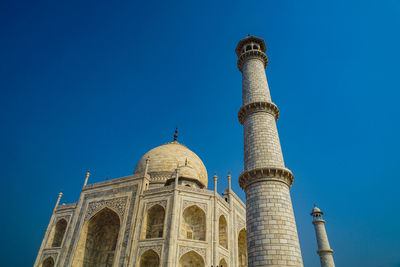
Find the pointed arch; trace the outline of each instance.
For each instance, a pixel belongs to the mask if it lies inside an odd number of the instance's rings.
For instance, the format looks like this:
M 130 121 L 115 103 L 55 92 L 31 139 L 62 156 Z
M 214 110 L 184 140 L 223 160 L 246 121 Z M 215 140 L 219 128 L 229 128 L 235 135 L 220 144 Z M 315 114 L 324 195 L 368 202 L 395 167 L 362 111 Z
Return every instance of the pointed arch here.
M 149 249 L 141 255 L 139 263 L 139 267 L 159 267 L 160 265 L 160 260 L 159 256 L 154 250 L 150 249 Z
M 165 217 L 165 209 L 160 205 L 157 204 L 153 206 L 147 211 L 143 221 L 142 228 L 142 232 L 141 237 L 142 239 L 159 238 L 163 237 L 163 233 Z
M 204 211 L 196 205 L 188 206 L 183 212 L 183 216 L 182 217 L 183 221 L 181 227 L 181 238 L 206 241 L 206 216 Z
M 219 263 L 219 267 L 227 267 L 228 266 L 226 261 L 224 260 L 226 259 L 221 259 Z
M 248 266 L 247 249 L 247 234 L 246 229 L 243 228 L 239 233 L 238 236 L 238 259 L 239 267 L 246 267 Z
M 62 241 L 63 241 L 66 230 L 68 224 L 66 220 L 65 219 L 61 219 L 57 221 L 57 222 L 53 227 L 50 233 L 48 241 L 46 246 L 47 248 L 54 247 L 61 247 Z
M 189 251 L 182 256 L 179 261 L 179 267 L 205 267 L 205 265 L 203 257 L 197 253 L 193 251 Z
M 47 257 L 42 263 L 40 266 L 41 267 L 54 267 L 54 259 L 51 257 Z
M 76 249 L 72 266 L 76 267 L 91 266 L 112 266 L 114 261 L 114 256 L 118 238 L 120 227 L 120 219 L 118 214 L 114 211 L 107 207 L 99 211 L 86 222 L 81 231 L 80 238 Z
M 225 248 L 228 249 L 228 229 L 227 222 L 224 215 L 221 215 L 219 218 L 219 245 L 220 245 Z

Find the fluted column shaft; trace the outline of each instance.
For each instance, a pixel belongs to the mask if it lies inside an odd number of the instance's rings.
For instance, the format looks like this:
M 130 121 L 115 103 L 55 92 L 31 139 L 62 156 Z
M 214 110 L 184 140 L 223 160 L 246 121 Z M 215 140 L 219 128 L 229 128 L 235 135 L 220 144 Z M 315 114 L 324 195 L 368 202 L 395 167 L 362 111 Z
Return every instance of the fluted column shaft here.
M 293 174 L 285 168 L 276 122 L 279 115 L 279 110 L 271 100 L 269 89 L 265 72 L 265 68 L 268 62 L 263 50 L 259 48 L 254 50 L 241 49 L 242 44 L 244 48 L 249 42 L 253 48 L 255 43 L 259 45 L 261 38 L 249 37 L 239 43 L 237 51 L 239 57 L 238 66 L 242 73 L 243 97 L 243 103 L 238 116 L 244 128 L 244 170 L 239 178 L 239 183 L 246 193 L 246 211 L 247 229 L 248 267 L 283 266 L 303 266 L 300 248 L 289 189 L 293 181 Z

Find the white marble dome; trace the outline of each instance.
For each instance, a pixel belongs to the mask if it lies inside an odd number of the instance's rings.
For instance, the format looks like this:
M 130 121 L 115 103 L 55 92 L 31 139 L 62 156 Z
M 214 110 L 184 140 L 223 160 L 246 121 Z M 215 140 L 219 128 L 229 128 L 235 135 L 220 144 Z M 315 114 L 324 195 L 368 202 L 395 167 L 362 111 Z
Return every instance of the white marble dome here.
M 207 188 L 208 180 L 207 170 L 201 159 L 193 152 L 183 145 L 175 141 L 157 147 L 147 152 L 139 161 L 136 166 L 134 173 L 144 173 L 146 166 L 146 159 L 149 159 L 148 172 L 151 179 L 151 184 L 164 184 L 171 176 L 175 171 L 178 166 L 183 166 L 187 165 L 191 167 L 191 175 L 196 177 L 189 177 L 196 179 Z

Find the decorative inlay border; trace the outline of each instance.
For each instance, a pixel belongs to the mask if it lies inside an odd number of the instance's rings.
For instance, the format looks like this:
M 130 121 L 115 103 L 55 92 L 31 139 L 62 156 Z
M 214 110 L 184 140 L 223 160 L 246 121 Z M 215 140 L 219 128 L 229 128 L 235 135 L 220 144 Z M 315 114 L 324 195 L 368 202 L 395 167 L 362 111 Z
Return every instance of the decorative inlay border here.
M 239 177 L 239 184 L 242 189 L 245 189 L 249 185 L 255 182 L 262 181 L 277 181 L 282 182 L 286 184 L 290 187 L 293 183 L 294 177 L 292 173 L 289 169 L 286 168 L 269 167 L 265 168 L 260 168 L 252 170 L 242 172 Z
M 178 189 L 180 190 L 185 191 L 198 192 L 203 193 L 207 193 L 209 192 L 205 189 L 195 188 L 194 187 L 180 186 L 179 184 Z
M 194 251 L 203 257 L 204 261 L 206 258 L 206 250 L 205 248 L 201 248 L 190 246 L 179 246 L 179 259 L 186 253 L 190 251 Z
M 150 246 L 141 246 L 138 251 L 138 256 L 140 257 L 144 252 L 148 250 L 152 250 L 156 252 L 161 259 L 161 255 L 162 245 L 152 245 Z
M 145 211 L 146 211 L 155 205 L 158 205 L 162 206 L 165 210 L 167 202 L 166 200 L 160 200 L 158 201 L 150 202 L 146 203 L 145 207 Z
M 198 206 L 199 207 L 207 214 L 207 204 L 205 203 L 197 202 L 186 200 L 183 201 L 182 210 L 184 210 L 188 207 L 194 205 Z
M 265 54 L 265 53 L 259 50 L 250 50 L 241 54 L 238 59 L 237 64 L 238 68 L 242 73 L 242 68 L 244 63 L 247 59 L 251 57 L 255 57 L 261 60 L 264 64 L 264 68 L 266 68 L 268 64 L 268 58 Z
M 170 186 L 159 187 L 150 189 L 144 191 L 144 194 L 149 194 L 161 192 L 168 191 L 173 189 L 172 185 L 168 185 Z
M 274 103 L 270 102 L 253 102 L 241 107 L 238 113 L 238 116 L 239 122 L 243 125 L 245 118 L 249 115 L 256 112 L 264 111 L 274 116 L 276 121 L 278 120 L 279 116 L 279 110 L 277 106 Z
M 123 215 L 124 217 L 125 208 L 127 200 L 127 197 L 118 197 L 120 198 L 115 198 L 113 199 L 96 201 L 90 202 L 88 206 L 86 215 L 84 220 L 85 222 L 91 218 L 93 214 L 97 213 L 99 211 L 105 207 L 109 207 L 118 212 L 122 219 Z
M 72 208 L 76 208 L 77 203 L 72 203 L 68 204 L 64 204 L 57 206 L 56 210 L 58 211 L 59 210 L 67 209 Z

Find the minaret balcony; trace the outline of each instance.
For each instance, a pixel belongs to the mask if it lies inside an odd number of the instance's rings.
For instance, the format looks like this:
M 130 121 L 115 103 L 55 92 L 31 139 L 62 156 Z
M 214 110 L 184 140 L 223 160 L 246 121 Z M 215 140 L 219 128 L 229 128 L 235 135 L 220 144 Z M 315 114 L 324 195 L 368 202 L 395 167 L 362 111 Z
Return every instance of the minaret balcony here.
M 275 117 L 275 120 L 278 120 L 279 116 L 279 110 L 277 106 L 274 103 L 270 102 L 255 102 L 247 104 L 241 107 L 238 113 L 238 118 L 240 123 L 243 125 L 244 121 L 248 115 L 249 115 L 256 112 L 265 112 L 269 113 Z

